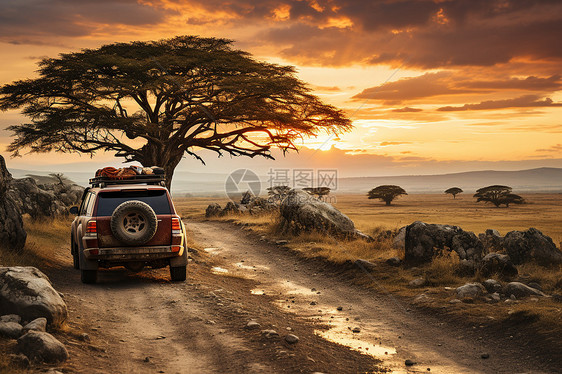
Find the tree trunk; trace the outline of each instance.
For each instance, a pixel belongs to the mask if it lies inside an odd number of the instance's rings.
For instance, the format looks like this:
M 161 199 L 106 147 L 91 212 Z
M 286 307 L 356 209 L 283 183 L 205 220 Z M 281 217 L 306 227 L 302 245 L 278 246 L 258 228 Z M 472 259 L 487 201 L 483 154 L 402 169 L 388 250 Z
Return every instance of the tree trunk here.
M 147 144 L 145 145 L 142 159 L 136 159 L 144 166 L 158 166 L 164 169 L 165 175 L 165 186 L 171 193 L 171 185 L 174 172 L 175 169 L 181 160 L 184 152 L 176 152 L 175 154 L 165 151 L 154 145 Z
M 385 202 L 387 206 L 390 206 L 391 204 L 391 200 L 386 200 Z

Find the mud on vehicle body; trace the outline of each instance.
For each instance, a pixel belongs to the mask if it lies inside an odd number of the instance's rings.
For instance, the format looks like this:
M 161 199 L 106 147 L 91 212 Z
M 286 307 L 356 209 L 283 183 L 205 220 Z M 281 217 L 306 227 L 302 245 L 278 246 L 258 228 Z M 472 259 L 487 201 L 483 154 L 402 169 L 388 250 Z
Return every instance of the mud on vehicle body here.
M 132 271 L 141 271 L 146 265 L 155 268 L 170 267 L 170 276 L 173 281 L 184 281 L 186 277 L 187 253 L 185 227 L 173 204 L 168 190 L 162 184 L 163 176 L 143 176 L 124 180 L 116 180 L 96 178 L 90 180 L 92 187 L 85 190 L 80 207 L 71 207 L 71 213 L 77 214 L 71 226 L 71 249 L 74 267 L 81 270 L 81 279 L 83 283 L 96 283 L 98 269 L 123 266 Z

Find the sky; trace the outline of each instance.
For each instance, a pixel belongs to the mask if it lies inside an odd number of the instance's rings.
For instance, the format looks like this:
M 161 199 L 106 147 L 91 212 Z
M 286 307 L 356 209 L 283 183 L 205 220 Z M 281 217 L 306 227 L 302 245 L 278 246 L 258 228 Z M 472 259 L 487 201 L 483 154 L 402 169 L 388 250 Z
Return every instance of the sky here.
M 235 47 L 248 51 L 257 59 L 296 67 L 298 74 L 322 100 L 345 110 L 355 126 L 352 132 L 336 137 L 324 136 L 304 140 L 300 153 L 274 161 L 221 158 L 205 153 L 206 166 L 193 159 L 185 158 L 177 170 L 203 172 L 228 172 L 239 167 L 254 167 L 260 174 L 269 168 L 330 167 L 339 169 L 342 176 L 366 176 L 439 173 L 487 169 L 514 170 L 545 166 L 562 168 L 562 2 L 558 0 L 417 0 L 385 1 L 346 0 L 194 0 L 0 0 L 0 84 L 35 76 L 36 64 L 42 58 L 116 42 L 168 38 L 178 35 L 196 35 L 234 39 Z M 12 139 L 4 127 L 26 121 L 17 111 L 0 112 L 0 154 L 7 158 L 8 167 L 27 169 L 85 170 L 108 164 L 118 166 L 121 161 L 108 154 L 99 154 L 94 157 L 56 154 L 31 155 L 10 159 L 5 147 Z

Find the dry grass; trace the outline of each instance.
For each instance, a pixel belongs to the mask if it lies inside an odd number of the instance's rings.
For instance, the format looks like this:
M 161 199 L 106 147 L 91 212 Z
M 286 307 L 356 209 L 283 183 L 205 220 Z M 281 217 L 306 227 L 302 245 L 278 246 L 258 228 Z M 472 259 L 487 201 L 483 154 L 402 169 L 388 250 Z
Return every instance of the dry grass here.
M 7 248 L 0 249 L 0 264 L 3 266 L 33 266 L 42 270 L 49 267 L 58 266 L 60 258 L 68 258 L 70 251 L 70 242 L 69 244 L 71 218 L 44 219 L 35 221 L 28 217 L 24 217 L 24 227 L 28 235 L 26 244 L 23 250 L 19 252 L 15 252 Z

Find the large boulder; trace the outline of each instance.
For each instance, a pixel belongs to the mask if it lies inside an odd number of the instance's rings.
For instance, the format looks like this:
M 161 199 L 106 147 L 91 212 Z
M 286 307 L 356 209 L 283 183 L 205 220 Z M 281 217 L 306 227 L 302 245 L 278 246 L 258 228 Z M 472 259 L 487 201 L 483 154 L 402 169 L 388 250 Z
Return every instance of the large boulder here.
M 12 313 L 17 314 L 22 317 L 23 320 L 30 321 L 40 317 L 45 317 L 49 324 L 60 325 L 67 317 L 68 313 L 66 305 L 58 293 L 52 286 L 47 276 L 37 269 L 33 267 L 0 267 L 0 315 Z
M 219 203 L 212 203 L 206 208 L 206 212 L 205 214 L 206 218 L 217 217 L 215 216 L 220 216 L 222 209 Z
M 14 202 L 9 193 L 10 187 L 13 181 L 12 177 L 8 170 L 7 170 L 4 158 L 0 155 L 0 245 L 15 250 L 21 250 L 25 245 L 27 234 L 24 229 L 21 211 L 16 203 Z
M 284 230 L 291 231 L 295 233 L 316 231 L 331 234 L 336 236 L 347 237 L 355 236 L 357 231 L 352 220 L 330 204 L 316 199 L 307 193 L 301 190 L 291 190 L 282 202 L 280 206 L 280 210 Z
M 459 299 L 468 298 L 476 298 L 485 294 L 486 293 L 486 289 L 485 288 L 482 284 L 478 283 L 468 283 L 464 285 L 457 288 L 456 291 L 457 296 Z
M 2 337 L 12 339 L 16 339 L 21 335 L 22 331 L 22 327 L 19 323 L 15 322 L 0 322 L 0 337 Z
M 530 228 L 526 231 L 512 231 L 506 234 L 503 240 L 503 245 L 512 262 L 517 265 L 533 260 L 542 265 L 562 264 L 562 252 L 556 246 L 551 238 L 534 228 Z
M 54 191 L 41 189 L 33 178 L 27 177 L 13 180 L 10 186 L 9 196 L 19 207 L 22 213 L 27 213 L 33 218 L 44 217 L 53 217 L 67 213 L 67 207 L 57 197 Z
M 483 276 L 489 276 L 495 274 L 497 274 L 503 277 L 513 277 L 517 275 L 518 271 L 511 261 L 508 255 L 496 253 L 488 253 L 482 260 L 480 267 L 480 271 Z
M 506 285 L 505 290 L 505 295 L 513 295 L 517 298 L 521 298 L 529 296 L 545 296 L 545 294 L 541 291 L 528 286 L 522 283 L 518 282 L 511 282 Z
M 406 227 L 407 226 L 402 226 L 404 227 L 401 227 L 396 235 L 393 240 L 392 245 L 393 248 L 403 250 L 405 247 Z
M 68 352 L 62 343 L 48 333 L 39 331 L 32 331 L 34 330 L 28 332 L 17 340 L 18 349 L 32 361 L 39 363 L 45 362 L 46 363 L 56 363 L 64 361 L 69 357 Z
M 481 242 L 474 233 L 462 230 L 459 226 L 432 224 L 417 221 L 406 227 L 405 242 L 405 262 L 410 263 L 424 263 L 431 262 L 434 256 L 444 250 L 455 251 L 459 256 L 460 260 L 467 260 L 463 262 L 469 264 L 474 267 L 479 263 L 482 257 L 483 247 Z
M 479 234 L 478 236 L 484 247 L 484 253 L 500 252 L 503 248 L 503 239 L 497 230 L 493 229 L 488 229 L 483 233 Z

